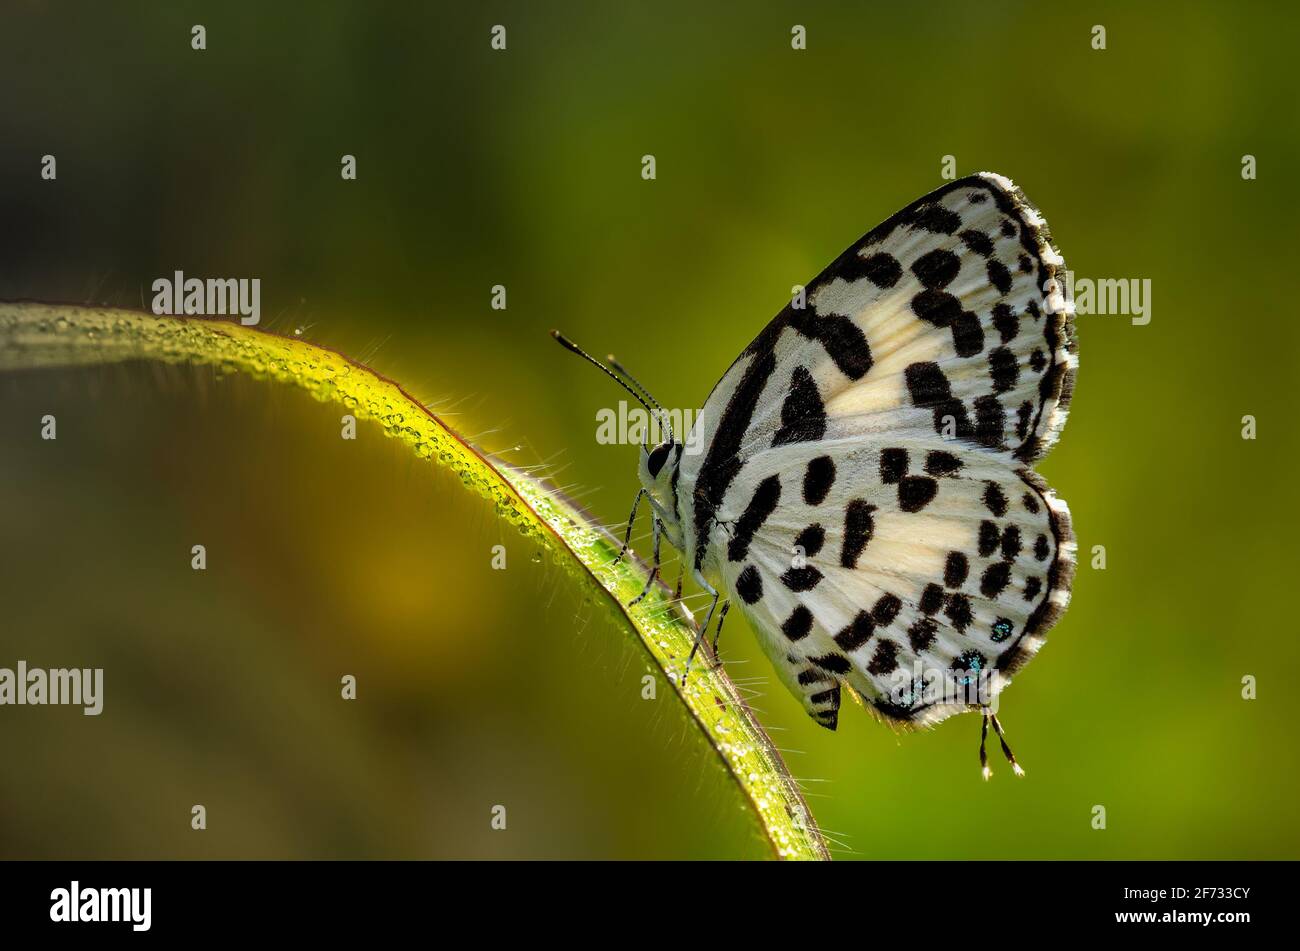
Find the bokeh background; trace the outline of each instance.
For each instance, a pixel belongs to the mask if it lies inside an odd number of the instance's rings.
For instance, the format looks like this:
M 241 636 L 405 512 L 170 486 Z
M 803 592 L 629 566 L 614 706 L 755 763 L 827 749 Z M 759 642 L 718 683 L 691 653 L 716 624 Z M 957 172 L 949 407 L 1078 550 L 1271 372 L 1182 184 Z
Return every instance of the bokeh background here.
M 1294 612 L 1297 322 L 1288 284 L 1297 252 L 1295 14 L 1264 5 L 993 4 L 685 3 L 12 3 L 0 13 L 0 297 L 148 305 L 152 280 L 172 273 L 262 278 L 263 324 L 357 355 L 432 403 L 462 432 L 522 464 L 544 464 L 602 520 L 620 522 L 636 489 L 633 448 L 597 444 L 595 413 L 620 393 L 545 337 L 557 325 L 598 353 L 616 351 L 667 406 L 697 407 L 727 365 L 789 294 L 876 222 L 940 183 L 941 159 L 1011 175 L 1043 210 L 1078 277 L 1151 279 L 1152 323 L 1105 315 L 1079 318 L 1081 374 L 1064 440 L 1040 468 L 1072 507 L 1083 557 L 1072 607 L 1001 708 L 1028 778 L 979 781 L 974 716 L 901 737 L 850 708 L 835 735 L 819 729 L 780 688 L 740 619 L 729 623 L 723 649 L 843 858 L 1300 858 L 1296 704 L 1290 694 L 1300 655 Z M 267 384 L 188 369 L 125 366 L 0 377 L 0 665 L 105 666 L 106 713 L 90 719 L 69 708 L 0 708 L 0 856 L 13 857 L 745 857 L 765 854 L 739 799 L 672 702 L 640 699 L 646 660 L 619 629 L 447 477 L 365 426 L 356 444 L 338 439 L 338 410 Z M 41 414 L 59 417 L 57 443 L 37 439 Z M 342 674 L 359 677 L 359 701 L 338 700 Z M 191 804 L 207 806 L 209 830 L 190 831 Z M 39 179 L 41 155 L 57 156 L 57 182 Z M 188 567 L 194 543 L 208 546 L 208 571 Z M 358 181 L 340 180 L 341 155 L 357 156 Z M 507 545 L 509 569 L 490 570 L 492 545 Z M 507 51 L 488 48 L 493 24 L 507 26 Z M 807 27 L 808 50 L 790 50 L 791 25 Z M 507 310 L 489 308 L 491 285 L 507 286 Z M 1258 181 L 1241 179 L 1242 155 L 1257 156 Z M 488 827 L 495 804 L 508 807 L 506 832 Z M 194 23 L 207 27 L 207 51 L 189 48 Z M 645 153 L 657 156 L 657 181 L 640 178 Z M 1240 438 L 1245 414 L 1258 418 L 1258 439 Z M 1089 567 L 1094 545 L 1106 546 L 1106 570 Z M 1257 677 L 1258 699 L 1241 699 L 1245 675 Z

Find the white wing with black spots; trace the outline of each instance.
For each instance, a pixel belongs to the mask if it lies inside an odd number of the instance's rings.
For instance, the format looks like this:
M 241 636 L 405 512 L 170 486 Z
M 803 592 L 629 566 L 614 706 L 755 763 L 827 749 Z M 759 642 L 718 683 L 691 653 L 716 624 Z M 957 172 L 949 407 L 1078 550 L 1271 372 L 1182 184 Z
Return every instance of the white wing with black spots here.
M 804 310 L 788 305 L 745 350 L 716 387 L 697 418 L 695 438 L 704 451 L 682 459 L 677 498 L 690 556 L 700 566 L 708 524 L 746 460 L 763 449 L 814 439 L 944 436 L 963 446 L 1028 464 L 1045 454 L 1064 424 L 1077 364 L 1072 312 L 1062 293 L 1063 260 L 1051 245 L 1045 221 L 1008 179 L 986 173 L 948 184 L 890 218 L 845 252 L 808 286 Z
M 806 307 L 786 306 L 725 373 L 699 414 L 692 440 L 703 451 L 683 456 L 671 479 L 672 508 L 691 567 L 739 603 L 785 683 L 819 722 L 833 727 L 845 684 L 889 718 L 914 723 L 931 723 L 966 706 L 899 690 L 899 670 L 945 668 L 973 660 L 997 692 L 1032 654 L 1067 602 L 1075 557 L 1068 512 L 1029 466 L 1052 446 L 1064 423 L 1078 364 L 1072 306 L 1062 295 L 1063 260 L 1052 246 L 1044 220 L 1010 180 L 984 173 L 942 186 L 873 229 L 807 286 Z M 806 552 L 807 564 L 791 563 L 796 544 Z
M 1042 643 L 1043 635 L 1067 604 L 1075 556 L 1068 511 L 1030 470 L 987 455 L 958 455 L 941 440 L 930 438 L 870 446 L 859 440 L 820 441 L 759 453 L 748 462 L 719 514 L 711 540 L 720 558 L 723 582 L 755 630 L 785 683 L 819 723 L 834 729 L 842 683 L 890 720 L 927 725 L 977 703 L 976 691 L 954 691 L 949 681 L 981 673 L 985 679 L 979 702 L 989 702 Z

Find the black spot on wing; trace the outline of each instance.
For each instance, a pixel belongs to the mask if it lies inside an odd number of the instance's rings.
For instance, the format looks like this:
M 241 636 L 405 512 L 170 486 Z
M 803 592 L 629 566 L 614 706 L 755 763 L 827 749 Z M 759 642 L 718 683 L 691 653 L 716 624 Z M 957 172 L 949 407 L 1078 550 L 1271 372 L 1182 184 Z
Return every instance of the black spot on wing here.
M 788 308 L 788 324 L 802 335 L 820 343 L 840 371 L 851 380 L 860 380 L 869 370 L 874 362 L 865 334 L 850 318 L 832 314 L 817 315 L 809 310 L 797 311 Z
M 1007 347 L 998 347 L 990 352 L 988 358 L 991 379 L 995 393 L 1001 393 L 1015 386 L 1018 379 L 1019 365 L 1013 353 Z
M 849 502 L 846 508 L 840 562 L 841 566 L 850 569 L 855 568 L 859 558 L 869 542 L 874 531 L 873 506 L 860 499 L 856 499 Z
M 781 413 L 782 425 L 775 434 L 773 440 L 774 446 L 804 441 L 815 441 L 821 439 L 826 430 L 826 411 L 816 384 L 807 368 L 802 366 L 796 366 L 792 374 L 790 389 L 782 406 Z
M 981 578 L 980 587 L 981 593 L 986 597 L 993 598 L 1000 594 L 1007 586 L 1010 580 L 1010 566 L 1005 562 L 999 561 L 989 565 L 985 570 Z
M 948 416 L 952 419 L 952 435 L 961 438 L 969 438 L 973 433 L 964 404 L 952 396 L 948 379 L 935 362 L 920 362 L 908 365 L 904 374 L 910 397 L 915 407 L 932 409 L 934 430 L 938 433 L 946 434 Z
M 1007 561 L 1013 561 L 1020 553 L 1022 546 L 1020 529 L 1014 525 L 1010 525 L 1003 532 L 1001 543 L 1002 558 Z
M 905 448 L 887 448 L 881 451 L 880 460 L 880 475 L 883 483 L 888 485 L 897 484 L 908 471 L 908 454 Z
M 1004 295 L 1010 291 L 1012 284 L 1012 279 L 1007 267 L 996 259 L 988 261 L 987 272 L 990 282 Z
M 979 556 L 986 558 L 992 555 L 999 545 L 999 533 L 997 525 L 991 521 L 985 520 L 980 523 L 978 542 Z
M 809 662 L 824 670 L 836 674 L 843 674 L 849 672 L 851 665 L 847 658 L 841 655 L 832 653 L 818 657 L 810 657 Z
M 836 472 L 835 464 L 830 456 L 821 456 L 810 460 L 806 467 L 803 484 L 803 497 L 805 502 L 811 506 L 819 505 L 826 497 L 834 483 Z
M 928 204 L 918 208 L 904 220 L 914 228 L 934 233 L 952 235 L 961 225 L 961 219 L 958 214 L 938 204 Z
M 937 327 L 948 327 L 962 314 L 961 304 L 958 298 L 944 291 L 932 289 L 927 289 L 913 296 L 910 307 L 917 317 L 930 323 Z
M 1026 439 L 1029 433 L 1033 411 L 1033 407 L 1031 402 L 1025 400 L 1018 409 L 1016 429 L 1017 437 L 1023 441 Z
M 931 583 L 923 591 L 919 603 L 920 609 L 927 615 L 932 615 L 938 612 L 944 601 L 944 591 L 939 585 Z
M 959 471 L 962 467 L 962 462 L 954 454 L 944 451 L 932 451 L 927 454 L 925 465 L 925 470 L 929 475 L 937 477 L 949 476 Z
M 878 287 L 885 289 L 893 287 L 902 275 L 902 268 L 898 261 L 888 253 L 880 252 L 864 258 L 860 255 L 855 254 L 845 259 L 836 270 L 836 275 L 848 281 L 854 281 L 865 277 Z
M 965 651 L 954 659 L 951 665 L 951 670 L 963 672 L 969 671 L 977 673 L 986 667 L 987 660 L 983 654 L 973 649 Z
M 831 689 L 818 693 L 810 697 L 810 702 L 822 708 L 810 710 L 810 714 L 816 723 L 832 731 L 836 730 L 838 719 L 839 697 L 840 685 L 834 682 L 834 678 L 816 671 L 821 679 L 821 682 L 830 681 L 834 683 Z M 817 700 L 813 698 L 826 698 L 834 694 L 834 705 L 827 706 L 828 700 Z
M 1019 327 L 1019 319 L 1012 308 L 1004 303 L 999 303 L 993 307 L 992 311 L 994 328 L 998 331 L 1002 344 L 1007 344 L 1017 335 Z
M 733 562 L 742 561 L 746 556 L 755 533 L 759 530 L 775 509 L 780 500 L 781 488 L 779 476 L 774 474 L 764 479 L 757 487 L 745 510 L 736 522 L 732 536 L 728 544 L 728 559 Z
M 976 355 L 984 348 L 984 334 L 978 317 L 973 313 L 966 311 L 960 313 L 953 321 L 951 325 L 951 332 L 955 350 L 959 356 L 968 357 Z
M 944 613 L 953 627 L 960 632 L 964 631 L 969 625 L 973 619 L 973 613 L 969 599 L 963 594 L 952 594 L 948 599 Z
M 985 258 L 991 256 L 994 250 L 994 245 L 990 238 L 982 232 L 974 230 L 966 230 L 961 232 L 959 236 L 968 248 L 973 252 Z
M 994 396 L 985 394 L 976 398 L 974 405 L 976 418 L 974 435 L 977 442 L 989 448 L 998 448 L 1002 445 L 1005 429 L 1005 411 L 1000 401 Z
M 909 642 L 914 652 L 920 653 L 928 649 L 935 642 L 938 624 L 932 617 L 921 617 L 909 628 L 908 633 Z
M 951 251 L 939 247 L 923 255 L 912 264 L 911 270 L 924 287 L 931 289 L 941 289 L 951 282 L 957 275 L 960 270 L 960 259 Z
M 1007 498 L 996 482 L 986 482 L 986 487 L 983 496 L 983 501 L 991 513 L 999 517 L 1005 516 L 1008 506 Z
M 784 635 L 791 641 L 797 641 L 802 639 L 810 633 L 813 625 L 813 618 L 808 609 L 802 605 L 798 605 L 793 610 L 789 617 L 783 622 L 781 628 Z
M 878 676 L 891 673 L 898 668 L 897 655 L 900 646 L 889 639 L 883 639 L 878 642 L 874 653 L 867 666 L 867 670 L 870 674 Z
M 708 546 L 708 537 L 714 514 L 720 506 L 727 490 L 743 464 L 740 454 L 741 445 L 767 380 L 775 370 L 776 362 L 771 348 L 776 341 L 765 342 L 767 335 L 765 331 L 751 346 L 755 354 L 721 416 L 716 430 L 700 469 L 700 475 L 694 496 L 696 534 L 695 567 L 702 565 Z
M 900 481 L 898 489 L 898 499 L 900 508 L 905 512 L 912 513 L 919 512 L 934 499 L 938 489 L 938 484 L 935 479 L 927 476 L 908 476 Z
M 838 646 L 846 652 L 851 652 L 861 647 L 872 635 L 875 625 L 873 620 L 867 612 L 861 610 L 852 622 L 837 634 L 834 639 Z
M 963 552 L 953 551 L 948 554 L 945 564 L 944 581 L 945 585 L 950 588 L 959 588 L 966 580 L 969 569 L 968 560 Z
M 838 708 L 840 701 L 840 688 L 838 683 L 835 686 L 827 690 L 811 695 L 809 698 L 810 703 L 814 705 L 821 706 L 829 705 L 834 709 Z
M 808 557 L 812 557 L 818 554 L 824 545 L 825 537 L 825 532 L 820 524 L 813 524 L 802 530 L 796 537 L 794 543 Z
M 913 404 L 919 407 L 930 407 L 952 399 L 949 381 L 936 362 L 922 362 L 910 364 L 905 370 L 905 379 Z
M 893 594 L 886 594 L 878 599 L 871 612 L 872 620 L 877 624 L 882 626 L 887 625 L 895 619 L 901 610 L 902 606 L 901 600 Z
M 736 585 L 736 591 L 746 604 L 754 604 L 761 600 L 763 593 L 762 577 L 753 565 L 747 565 L 737 578 Z
M 807 565 L 797 568 L 793 567 L 786 570 L 781 576 L 782 583 L 789 589 L 796 592 L 805 592 L 813 589 L 822 579 L 822 574 L 814 567 Z

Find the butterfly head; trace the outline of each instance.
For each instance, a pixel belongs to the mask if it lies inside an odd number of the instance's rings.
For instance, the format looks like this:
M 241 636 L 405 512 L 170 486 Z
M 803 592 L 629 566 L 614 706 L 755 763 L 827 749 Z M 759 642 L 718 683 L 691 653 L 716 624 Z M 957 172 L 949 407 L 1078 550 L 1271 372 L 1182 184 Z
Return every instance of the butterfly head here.
M 649 449 L 643 445 L 640 450 L 639 476 L 642 485 L 651 499 L 666 506 L 672 503 L 672 485 L 682 453 L 682 444 L 670 438 Z
M 669 541 L 675 548 L 682 550 L 683 543 L 677 511 L 676 496 L 676 481 L 684 445 L 671 437 L 667 440 L 652 447 L 641 446 L 638 471 L 640 482 Z

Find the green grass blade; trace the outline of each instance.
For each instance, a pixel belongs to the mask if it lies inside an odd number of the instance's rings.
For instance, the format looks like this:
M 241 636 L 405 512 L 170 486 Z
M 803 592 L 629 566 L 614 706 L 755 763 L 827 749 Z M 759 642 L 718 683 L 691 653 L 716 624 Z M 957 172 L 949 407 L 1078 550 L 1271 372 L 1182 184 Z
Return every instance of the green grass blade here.
M 745 797 L 775 856 L 791 859 L 828 859 L 826 847 L 809 809 L 776 749 L 722 669 L 698 663 L 684 685 L 679 674 L 695 637 L 695 625 L 674 607 L 670 593 L 658 585 L 636 609 L 625 606 L 644 586 L 647 570 L 631 558 L 615 564 L 619 543 L 551 486 L 476 449 L 395 383 L 333 350 L 232 322 L 161 317 L 134 311 L 36 303 L 0 303 L 0 370 L 47 368 L 141 360 L 202 364 L 302 387 L 321 401 L 337 401 L 359 419 L 369 418 L 381 423 L 385 433 L 406 443 L 418 456 L 450 467 L 469 489 L 493 501 L 498 516 L 551 552 L 576 584 L 597 587 L 610 607 L 666 676 L 695 723 Z

